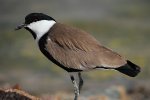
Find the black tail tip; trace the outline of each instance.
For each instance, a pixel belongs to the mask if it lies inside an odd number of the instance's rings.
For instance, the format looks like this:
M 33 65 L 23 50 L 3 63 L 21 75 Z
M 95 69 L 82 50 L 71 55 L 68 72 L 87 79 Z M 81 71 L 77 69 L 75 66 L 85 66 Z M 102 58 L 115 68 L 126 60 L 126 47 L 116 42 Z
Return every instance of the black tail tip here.
M 116 68 L 116 70 L 127 75 L 131 77 L 134 77 L 138 75 L 138 74 L 141 70 L 141 68 L 128 60 L 127 59 L 127 64 L 125 64 L 125 65 L 118 68 Z

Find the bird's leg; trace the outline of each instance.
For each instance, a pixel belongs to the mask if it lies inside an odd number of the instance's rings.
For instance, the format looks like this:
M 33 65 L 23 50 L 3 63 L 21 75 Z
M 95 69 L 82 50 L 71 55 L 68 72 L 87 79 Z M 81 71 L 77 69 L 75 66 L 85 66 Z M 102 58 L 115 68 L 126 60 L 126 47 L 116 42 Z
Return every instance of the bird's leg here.
M 73 75 L 70 75 L 70 77 L 74 86 L 75 97 L 74 100 L 78 100 L 79 93 L 79 89 L 77 84 L 75 80 Z
M 81 90 L 84 82 L 83 80 L 80 72 L 78 72 L 79 82 L 79 94 Z

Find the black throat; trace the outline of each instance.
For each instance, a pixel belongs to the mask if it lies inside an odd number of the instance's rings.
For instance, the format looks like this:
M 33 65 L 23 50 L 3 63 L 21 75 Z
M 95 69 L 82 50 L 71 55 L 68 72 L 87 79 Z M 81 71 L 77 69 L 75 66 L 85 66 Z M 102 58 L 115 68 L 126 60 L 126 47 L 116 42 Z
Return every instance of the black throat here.
M 37 36 L 35 32 L 33 32 L 30 28 L 26 27 L 24 28 L 29 31 L 32 35 L 35 40 Z

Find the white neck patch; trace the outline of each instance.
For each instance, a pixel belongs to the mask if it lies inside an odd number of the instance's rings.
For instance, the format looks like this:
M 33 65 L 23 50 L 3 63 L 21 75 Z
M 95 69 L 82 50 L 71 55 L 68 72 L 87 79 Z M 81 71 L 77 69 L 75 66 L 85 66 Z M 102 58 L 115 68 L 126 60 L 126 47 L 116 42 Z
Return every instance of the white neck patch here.
M 37 36 L 36 39 L 37 43 L 41 37 L 49 31 L 49 30 L 56 22 L 52 20 L 40 20 L 42 21 L 33 22 L 26 26 L 33 31 L 36 35 Z

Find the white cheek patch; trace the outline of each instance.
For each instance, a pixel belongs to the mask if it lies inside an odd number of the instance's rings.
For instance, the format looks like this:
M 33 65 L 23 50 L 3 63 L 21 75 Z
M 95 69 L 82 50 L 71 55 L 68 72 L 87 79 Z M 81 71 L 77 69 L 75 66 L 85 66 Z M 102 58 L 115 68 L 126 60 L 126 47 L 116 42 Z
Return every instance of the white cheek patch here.
M 39 41 L 40 38 L 49 31 L 49 30 L 56 22 L 52 20 L 42 20 L 40 21 L 34 22 L 29 24 L 27 27 L 33 31 L 35 33 L 37 37 L 36 36 L 36 40 Z

